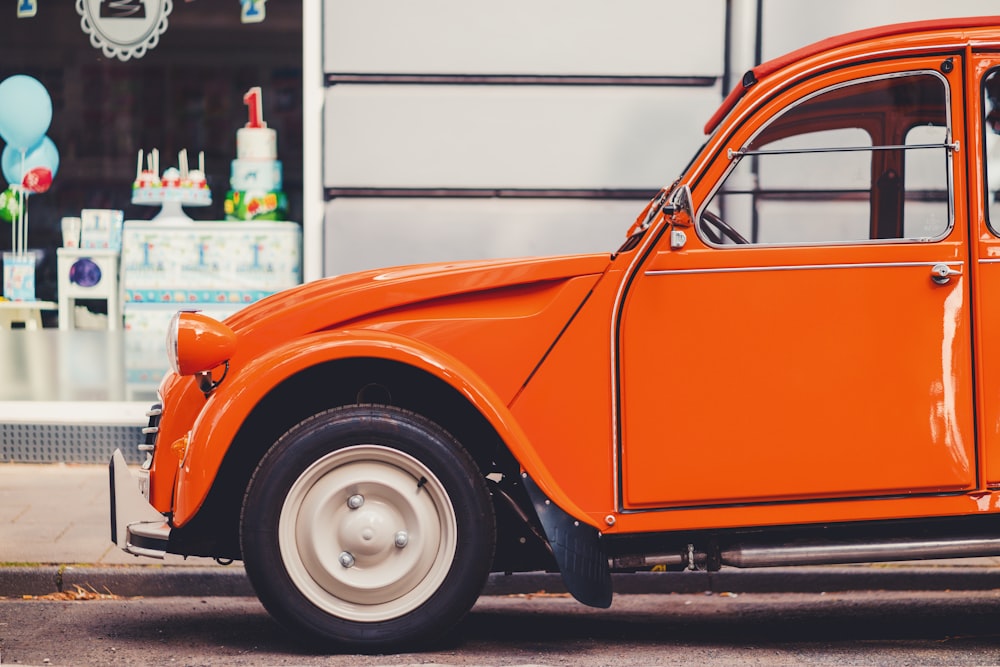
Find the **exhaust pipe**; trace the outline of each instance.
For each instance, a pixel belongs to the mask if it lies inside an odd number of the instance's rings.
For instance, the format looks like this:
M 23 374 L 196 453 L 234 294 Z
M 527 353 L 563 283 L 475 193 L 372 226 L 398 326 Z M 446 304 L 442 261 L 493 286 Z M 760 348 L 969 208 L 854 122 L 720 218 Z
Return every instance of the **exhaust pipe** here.
M 648 569 L 658 566 L 670 568 L 681 568 L 687 565 L 687 557 L 679 553 L 669 553 L 665 554 L 655 554 L 620 556 L 609 560 L 609 567 L 612 571 L 625 572 Z
M 720 553 L 721 564 L 739 568 L 768 567 L 798 565 L 821 565 L 948 558 L 1000 556 L 1000 537 L 961 537 L 923 540 L 904 539 L 879 542 L 854 541 L 850 542 L 776 545 L 758 544 L 744 544 L 722 549 Z

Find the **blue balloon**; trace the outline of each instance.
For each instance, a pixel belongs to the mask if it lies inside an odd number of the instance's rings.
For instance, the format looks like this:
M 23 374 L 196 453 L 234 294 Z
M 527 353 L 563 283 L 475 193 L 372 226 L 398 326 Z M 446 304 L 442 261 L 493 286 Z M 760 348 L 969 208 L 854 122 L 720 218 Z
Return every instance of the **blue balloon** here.
M 20 150 L 27 150 L 39 143 L 46 134 L 52 119 L 52 103 L 48 91 L 37 79 L 26 75 L 14 75 L 0 82 L 0 136 L 8 145 Z
M 9 144 L 4 147 L 0 160 L 0 166 L 5 179 L 11 186 L 20 186 L 25 173 L 37 167 L 44 167 L 49 169 L 54 180 L 59 166 L 59 152 L 53 141 L 46 135 L 37 145 L 24 152 L 22 161 L 22 151 L 15 148 Z

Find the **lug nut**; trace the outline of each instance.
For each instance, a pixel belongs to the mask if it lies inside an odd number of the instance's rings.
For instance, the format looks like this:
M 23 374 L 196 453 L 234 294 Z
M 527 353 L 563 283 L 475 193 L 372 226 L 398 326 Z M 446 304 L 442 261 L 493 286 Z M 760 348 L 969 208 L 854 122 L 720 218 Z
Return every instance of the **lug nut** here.
M 405 531 L 398 531 L 394 537 L 394 543 L 397 548 L 404 548 L 408 543 L 408 533 Z
M 355 563 L 355 559 L 351 553 L 345 551 L 340 554 L 339 559 L 340 564 L 345 568 L 349 568 L 353 567 Z
M 349 497 L 347 501 L 348 507 L 353 510 L 358 509 L 363 505 L 365 501 L 363 496 L 359 494 L 356 494 Z

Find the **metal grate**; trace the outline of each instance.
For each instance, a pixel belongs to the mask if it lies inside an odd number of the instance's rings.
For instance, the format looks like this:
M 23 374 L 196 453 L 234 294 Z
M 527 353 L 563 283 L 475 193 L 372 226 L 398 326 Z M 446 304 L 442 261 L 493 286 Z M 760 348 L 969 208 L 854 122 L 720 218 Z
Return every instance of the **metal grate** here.
M 21 462 L 107 463 L 116 448 L 121 450 L 127 462 L 139 465 L 145 458 L 145 454 L 138 451 L 137 445 L 145 440 L 141 427 L 132 426 L 22 424 L 0 424 L 0 462 Z

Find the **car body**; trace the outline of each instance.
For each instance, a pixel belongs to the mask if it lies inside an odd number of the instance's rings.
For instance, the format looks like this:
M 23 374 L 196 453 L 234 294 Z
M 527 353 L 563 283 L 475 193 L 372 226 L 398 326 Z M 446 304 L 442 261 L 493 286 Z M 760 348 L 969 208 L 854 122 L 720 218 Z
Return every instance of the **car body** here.
M 268 298 L 219 323 L 197 313 L 178 313 L 168 336 L 172 364 L 151 417 L 139 498 L 120 453 L 112 461 L 112 539 L 131 553 L 156 556 L 170 553 L 242 560 L 263 603 L 278 620 L 312 637 L 364 650 L 386 650 L 442 635 L 470 608 L 490 571 L 559 570 L 573 596 L 596 607 L 611 604 L 611 571 L 664 566 L 693 569 L 1000 555 L 1000 361 L 994 341 L 1000 333 L 1000 206 L 995 201 L 1000 163 L 990 166 L 1000 108 L 1000 16 L 887 25 L 825 40 L 749 70 L 706 127 L 707 141 L 677 180 L 654 197 L 627 231 L 621 249 L 600 254 L 399 267 L 319 280 Z M 132 522 L 135 502 L 152 504 L 162 521 Z

